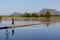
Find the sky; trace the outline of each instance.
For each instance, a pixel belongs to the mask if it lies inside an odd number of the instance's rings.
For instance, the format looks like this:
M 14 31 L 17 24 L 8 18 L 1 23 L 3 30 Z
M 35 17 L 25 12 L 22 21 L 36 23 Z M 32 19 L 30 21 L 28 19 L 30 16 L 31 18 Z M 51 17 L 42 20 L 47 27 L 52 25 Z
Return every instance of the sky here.
M 60 0 L 0 0 L 0 15 L 9 15 L 13 13 L 14 12 L 21 13 L 28 12 L 32 13 L 30 12 L 38 12 L 45 8 L 51 9 L 55 9 L 59 11 L 60 11 Z

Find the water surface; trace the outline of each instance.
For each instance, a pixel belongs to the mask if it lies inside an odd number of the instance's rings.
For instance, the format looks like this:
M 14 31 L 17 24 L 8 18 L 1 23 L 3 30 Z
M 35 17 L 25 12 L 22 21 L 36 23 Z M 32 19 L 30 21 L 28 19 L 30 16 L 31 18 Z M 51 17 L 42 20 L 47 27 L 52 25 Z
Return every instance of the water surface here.
M 43 24 L 31 26 L 18 28 L 4 29 L 0 30 L 0 40 L 59 40 L 60 38 L 60 22 L 55 22 L 57 23 L 50 23 L 49 25 Z M 40 22 L 34 21 L 15 21 L 15 25 L 29 24 L 39 23 Z M 7 26 L 13 25 L 11 23 L 11 21 L 3 21 L 0 23 L 0 27 Z

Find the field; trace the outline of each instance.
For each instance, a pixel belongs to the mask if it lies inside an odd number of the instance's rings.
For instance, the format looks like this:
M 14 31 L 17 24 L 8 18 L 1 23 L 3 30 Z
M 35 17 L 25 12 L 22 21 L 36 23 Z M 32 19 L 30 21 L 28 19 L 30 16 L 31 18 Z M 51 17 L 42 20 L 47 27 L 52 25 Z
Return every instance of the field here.
M 15 21 L 31 21 L 29 20 L 38 21 L 45 21 L 47 19 L 44 17 L 25 17 L 13 16 L 3 16 L 2 19 L 8 21 L 6 20 L 10 20 L 11 22 L 11 18 L 14 18 Z M 60 22 L 60 16 L 51 16 L 50 19 L 52 22 L 57 22 L 55 21 Z

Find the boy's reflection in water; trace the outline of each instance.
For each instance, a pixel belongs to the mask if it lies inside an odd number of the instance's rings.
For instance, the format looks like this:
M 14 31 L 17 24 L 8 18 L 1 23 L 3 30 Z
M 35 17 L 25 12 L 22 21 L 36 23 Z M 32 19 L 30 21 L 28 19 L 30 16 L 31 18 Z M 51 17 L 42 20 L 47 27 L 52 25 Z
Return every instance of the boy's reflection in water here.
M 5 40 L 8 40 L 9 38 L 9 33 L 7 29 L 5 31 L 7 32 L 5 33 L 6 37 Z M 13 40 L 14 30 L 13 28 L 12 31 L 12 40 Z
M 14 29 L 12 29 L 12 37 L 14 34 Z
M 14 39 L 14 29 L 12 27 L 12 35 L 11 33 L 12 37 L 12 40 Z
M 5 36 L 6 34 L 6 39 L 4 40 L 8 40 L 9 34 L 8 30 L 6 28 L 5 32 L 6 30 Z

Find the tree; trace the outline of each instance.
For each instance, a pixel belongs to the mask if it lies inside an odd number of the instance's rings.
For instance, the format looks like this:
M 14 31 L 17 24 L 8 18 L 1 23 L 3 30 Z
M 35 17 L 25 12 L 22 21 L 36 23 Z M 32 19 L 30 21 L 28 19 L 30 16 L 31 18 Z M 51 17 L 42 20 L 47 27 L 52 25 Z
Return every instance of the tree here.
M 33 13 L 32 12 L 31 17 L 39 17 L 39 15 L 35 13 Z
M 30 17 L 32 16 L 28 13 L 26 12 L 21 16 L 24 17 Z
M 44 15 L 42 14 L 40 14 L 40 17 L 44 17 Z
M 46 19 L 47 18 L 50 18 L 51 15 L 49 11 L 48 10 L 45 14 Z

